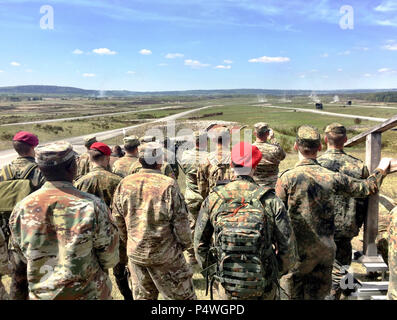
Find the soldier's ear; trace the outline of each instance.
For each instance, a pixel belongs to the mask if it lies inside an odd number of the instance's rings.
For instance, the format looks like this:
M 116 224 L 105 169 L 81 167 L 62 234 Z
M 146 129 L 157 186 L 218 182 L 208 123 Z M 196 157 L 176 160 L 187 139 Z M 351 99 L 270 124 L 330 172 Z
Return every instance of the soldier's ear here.
M 325 144 L 328 144 L 328 139 L 326 135 L 325 134 L 324 139 Z
M 320 143 L 318 150 L 318 152 L 321 152 L 322 148 L 322 144 Z
M 298 152 L 299 149 L 298 148 L 297 142 L 295 142 L 294 145 L 294 150 Z

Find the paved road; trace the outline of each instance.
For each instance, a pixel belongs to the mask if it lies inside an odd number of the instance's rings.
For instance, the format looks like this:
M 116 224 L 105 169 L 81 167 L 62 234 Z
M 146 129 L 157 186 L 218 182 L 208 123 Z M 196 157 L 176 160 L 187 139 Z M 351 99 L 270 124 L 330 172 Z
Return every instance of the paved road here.
M 9 126 L 22 125 L 37 124 L 46 123 L 57 122 L 74 120 L 78 120 L 92 118 L 102 117 L 115 116 L 125 114 L 136 113 L 140 112 L 153 111 L 160 110 L 173 109 L 186 108 L 183 106 L 170 106 L 168 107 L 154 108 L 138 110 L 110 113 L 91 115 L 87 116 L 83 116 L 64 118 L 53 119 L 43 120 L 24 122 L 15 123 L 3 124 L 0 126 Z
M 80 153 L 85 151 L 84 144 L 84 138 L 90 135 L 95 134 L 98 140 L 103 141 L 121 135 L 126 131 L 145 125 L 150 124 L 154 124 L 160 122 L 174 121 L 175 120 L 182 117 L 194 112 L 221 105 L 214 105 L 210 106 L 207 106 L 179 113 L 169 116 L 161 118 L 151 121 L 123 128 L 100 132 L 94 133 L 87 135 L 69 138 L 60 140 L 67 141 L 73 145 L 75 151 Z M 0 151 L 0 166 L 2 166 L 14 159 L 17 155 L 13 149 L 8 150 Z
M 346 118 L 352 118 L 354 119 L 359 118 L 359 119 L 372 121 L 379 122 L 383 122 L 389 119 L 384 118 L 380 118 L 363 116 L 357 115 L 347 114 L 335 113 L 318 110 L 309 109 L 301 108 L 287 107 L 275 106 L 269 105 L 271 106 L 265 105 L 254 105 L 257 106 L 262 106 L 266 108 L 273 108 L 289 110 L 295 110 L 298 112 L 305 112 L 318 114 L 326 116 L 332 116 Z

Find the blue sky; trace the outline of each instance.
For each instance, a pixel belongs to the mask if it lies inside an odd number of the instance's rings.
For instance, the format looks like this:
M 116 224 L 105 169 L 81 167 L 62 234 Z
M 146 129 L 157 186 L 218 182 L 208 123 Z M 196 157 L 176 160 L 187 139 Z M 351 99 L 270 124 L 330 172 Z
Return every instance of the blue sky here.
M 0 0 L 0 86 L 27 85 L 27 84 L 72 86 L 90 89 L 121 89 L 143 91 L 250 88 L 319 90 L 324 89 L 397 88 L 397 0 L 228 0 L 135 0 L 131 1 L 91 0 L 14 0 L 6 1 Z M 54 11 L 54 29 L 42 29 L 39 22 L 46 13 L 40 13 L 40 7 L 50 5 Z M 339 10 L 346 4 L 354 9 L 353 29 L 342 29 L 339 22 L 345 14 Z

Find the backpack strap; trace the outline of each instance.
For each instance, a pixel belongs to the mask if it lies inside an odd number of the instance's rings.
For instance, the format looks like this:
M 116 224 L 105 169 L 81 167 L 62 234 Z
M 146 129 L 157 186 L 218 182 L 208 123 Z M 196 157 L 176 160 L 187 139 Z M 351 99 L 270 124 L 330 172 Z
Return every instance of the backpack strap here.
M 14 178 L 14 174 L 11 168 L 11 165 L 9 164 L 5 166 L 4 166 L 1 173 L 2 179 L 4 181 L 13 180 Z
M 25 169 L 21 175 L 19 179 L 23 180 L 27 179 L 32 172 L 33 172 L 33 170 L 37 168 L 37 164 L 35 163 L 32 164 L 26 168 Z

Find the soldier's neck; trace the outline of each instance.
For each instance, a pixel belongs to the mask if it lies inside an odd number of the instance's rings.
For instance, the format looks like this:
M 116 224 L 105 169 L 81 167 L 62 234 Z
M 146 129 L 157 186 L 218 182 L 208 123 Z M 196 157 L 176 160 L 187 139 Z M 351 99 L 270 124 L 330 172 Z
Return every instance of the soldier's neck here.
M 327 150 L 334 150 L 343 151 L 344 149 L 343 147 L 339 147 L 328 145 L 327 146 Z
M 299 161 L 306 160 L 304 159 L 309 159 L 316 160 L 317 158 L 317 153 L 312 155 L 306 155 L 300 154 L 302 153 L 298 151 Z

